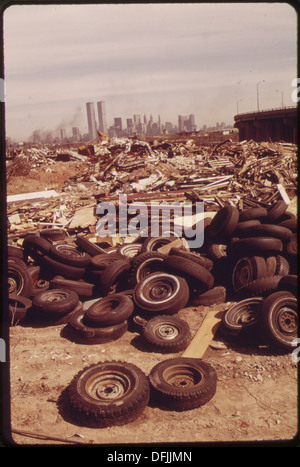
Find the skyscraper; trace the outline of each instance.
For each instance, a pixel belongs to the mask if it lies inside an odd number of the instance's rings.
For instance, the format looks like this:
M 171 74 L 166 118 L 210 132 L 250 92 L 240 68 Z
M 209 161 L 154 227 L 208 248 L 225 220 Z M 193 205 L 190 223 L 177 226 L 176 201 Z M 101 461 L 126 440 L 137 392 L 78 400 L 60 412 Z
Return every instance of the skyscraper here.
M 99 130 L 104 133 L 107 134 L 108 129 L 107 126 L 106 118 L 105 103 L 104 101 L 101 101 L 97 102 L 98 115 L 99 125 Z
M 97 129 L 95 115 L 94 103 L 90 102 L 88 102 L 87 104 L 86 102 L 87 114 L 88 125 L 89 135 L 89 139 L 92 140 L 96 139 L 97 137 Z

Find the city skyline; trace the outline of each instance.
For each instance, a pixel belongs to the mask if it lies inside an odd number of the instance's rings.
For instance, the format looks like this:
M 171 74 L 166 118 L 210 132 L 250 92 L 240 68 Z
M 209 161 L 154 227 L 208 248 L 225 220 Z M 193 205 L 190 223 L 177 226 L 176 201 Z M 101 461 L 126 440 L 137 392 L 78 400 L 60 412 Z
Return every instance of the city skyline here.
M 163 122 L 174 122 L 178 115 L 187 116 L 194 114 L 198 127 L 215 125 L 216 121 L 233 123 L 234 114 L 256 110 L 258 82 L 260 109 L 294 105 L 292 98 L 292 82 L 297 75 L 297 14 L 290 5 L 282 3 L 161 4 L 38 5 L 10 5 L 4 13 L 4 50 L 6 135 L 14 139 L 27 140 L 35 132 L 56 132 L 65 127 L 78 127 L 87 132 L 85 102 L 105 102 L 107 124 L 111 125 L 114 118 L 122 118 L 124 123 L 129 116 L 146 114 L 160 117 Z M 99 116 L 97 106 L 94 113 Z

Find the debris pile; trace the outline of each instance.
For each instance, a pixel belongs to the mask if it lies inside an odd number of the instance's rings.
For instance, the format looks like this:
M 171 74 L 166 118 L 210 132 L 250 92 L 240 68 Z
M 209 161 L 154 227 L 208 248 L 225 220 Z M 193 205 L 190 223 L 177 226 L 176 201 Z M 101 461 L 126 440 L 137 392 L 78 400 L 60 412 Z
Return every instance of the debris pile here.
M 211 314 L 210 333 L 217 322 L 218 330 L 225 339 L 256 342 L 281 351 L 291 351 L 298 327 L 297 300 L 297 216 L 287 208 L 296 193 L 296 151 L 293 145 L 249 142 L 235 143 L 227 141 L 210 148 L 197 146 L 196 141 L 149 143 L 122 139 L 102 142 L 89 149 L 81 147 L 79 156 L 85 158 L 84 170 L 80 176 L 68 180 L 62 194 L 45 200 L 42 193 L 34 200 L 8 200 L 9 239 L 8 254 L 9 324 L 65 325 L 65 337 L 79 344 L 99 344 L 119 339 L 125 333 L 133 329 L 140 333 L 145 347 L 161 353 L 183 352 L 181 357 L 165 360 L 152 369 L 148 377 L 138 368 L 124 362 L 104 362 L 83 369 L 74 378 L 68 389 L 69 401 L 73 415 L 89 426 L 107 426 L 131 422 L 144 410 L 150 399 L 172 410 L 190 410 L 206 403 L 215 395 L 217 380 L 214 368 L 201 359 L 208 343 L 202 337 L 202 325 L 192 340 L 189 324 L 175 315 L 186 306 L 198 307 L 224 304 L 222 314 Z M 192 247 L 187 236 L 177 237 L 170 233 L 155 237 L 138 237 L 133 239 L 98 237 L 96 230 L 96 201 L 108 200 L 117 204 L 118 193 L 128 193 L 128 201 L 142 201 L 147 204 L 154 200 L 204 201 L 207 215 L 203 224 L 204 242 L 200 247 Z M 119 412 L 115 400 L 127 400 L 128 410 Z

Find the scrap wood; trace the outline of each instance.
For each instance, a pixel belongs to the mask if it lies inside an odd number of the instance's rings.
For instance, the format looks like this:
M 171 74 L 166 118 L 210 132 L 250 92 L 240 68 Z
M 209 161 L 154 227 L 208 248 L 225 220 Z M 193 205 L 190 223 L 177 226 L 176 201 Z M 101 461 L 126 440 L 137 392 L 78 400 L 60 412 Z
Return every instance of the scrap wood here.
M 28 431 L 30 430 L 24 430 L 13 428 L 11 429 L 12 433 L 15 433 L 24 436 L 41 439 L 46 440 L 50 440 L 64 442 L 74 444 L 91 444 L 95 441 L 91 440 L 87 441 L 87 442 L 76 439 L 58 437 L 38 432 Z M 79 436 L 77 435 L 72 435 L 75 436 Z
M 206 351 L 210 343 L 215 335 L 218 328 L 222 320 L 222 318 L 226 308 L 228 308 L 228 304 L 223 303 L 215 306 L 213 310 L 208 312 L 203 321 L 201 325 L 193 339 L 189 345 L 185 350 L 182 355 L 182 357 L 191 358 L 202 358 Z

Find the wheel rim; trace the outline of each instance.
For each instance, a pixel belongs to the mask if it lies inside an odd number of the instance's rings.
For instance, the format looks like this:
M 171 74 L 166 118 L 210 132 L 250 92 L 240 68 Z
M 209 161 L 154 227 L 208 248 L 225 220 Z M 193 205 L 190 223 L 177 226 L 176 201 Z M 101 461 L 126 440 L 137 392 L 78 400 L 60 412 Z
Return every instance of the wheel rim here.
M 157 324 L 154 328 L 153 330 L 155 335 L 159 338 L 165 340 L 172 340 L 179 336 L 179 331 L 178 327 L 173 324 L 169 323 L 164 323 L 162 324 Z
M 297 331 L 298 323 L 298 319 L 296 309 L 295 311 L 292 307 L 286 306 L 279 310 L 277 318 L 277 326 L 281 333 L 291 335 L 289 334 L 293 334 Z
M 174 387 L 183 389 L 187 388 L 191 388 L 198 384 L 202 379 L 202 373 L 189 366 L 183 365 L 175 365 L 166 369 L 163 373 L 163 378 L 165 382 Z
M 16 293 L 18 294 L 23 288 L 24 284 L 24 280 L 21 274 L 18 273 L 18 271 L 11 270 L 9 271 L 8 284 L 8 289 L 9 293 Z
M 138 282 L 144 279 L 149 276 L 149 275 L 158 271 L 161 265 L 160 263 L 164 260 L 163 259 L 156 258 L 154 259 L 149 259 L 143 262 L 139 268 L 138 269 L 136 275 L 137 282 Z
M 143 285 L 141 289 L 140 295 L 143 301 L 150 303 L 156 302 L 163 303 L 169 301 L 173 296 L 177 294 L 180 286 L 178 278 L 174 276 L 163 274 L 159 274 L 155 275 L 149 275 L 148 278 L 144 280 Z
M 233 275 L 234 279 L 234 285 L 237 290 L 252 280 L 252 270 L 250 265 L 248 261 L 243 259 L 244 260 L 240 260 L 234 269 Z
M 67 245 L 57 245 L 56 248 L 58 251 L 64 255 L 74 257 L 80 257 L 84 256 L 84 253 L 81 252 L 75 248 L 71 246 Z
M 49 291 L 49 292 L 44 294 L 42 298 L 43 302 L 52 302 L 65 300 L 67 297 L 67 293 L 63 292 L 65 291 L 60 291 L 52 292 L 54 291 Z
M 100 371 L 97 373 L 90 376 L 86 381 L 84 387 L 86 393 L 89 397 L 95 401 L 104 402 L 108 402 L 118 400 L 124 397 L 130 390 L 132 385 L 129 377 L 123 373 L 116 370 L 114 371 Z

